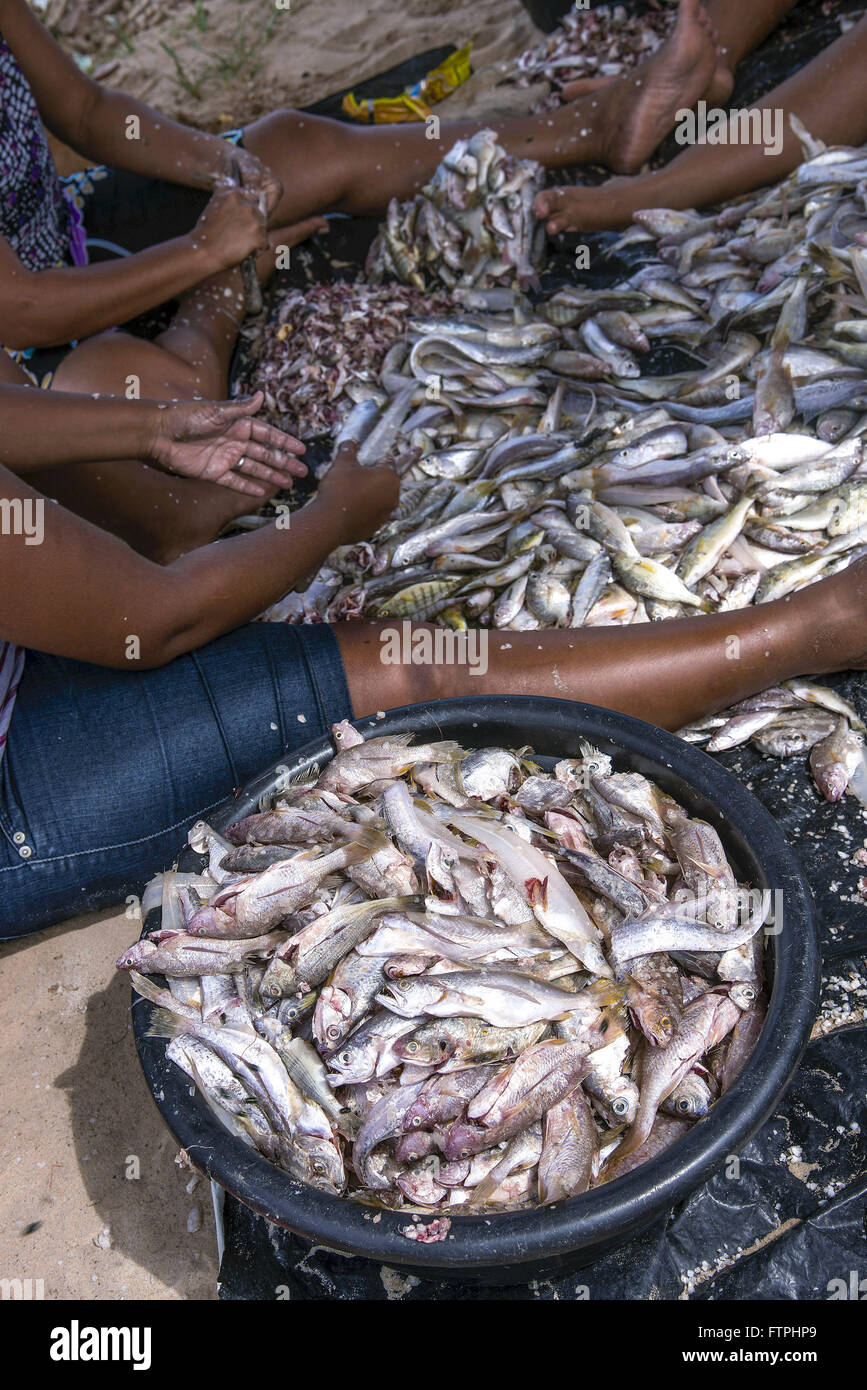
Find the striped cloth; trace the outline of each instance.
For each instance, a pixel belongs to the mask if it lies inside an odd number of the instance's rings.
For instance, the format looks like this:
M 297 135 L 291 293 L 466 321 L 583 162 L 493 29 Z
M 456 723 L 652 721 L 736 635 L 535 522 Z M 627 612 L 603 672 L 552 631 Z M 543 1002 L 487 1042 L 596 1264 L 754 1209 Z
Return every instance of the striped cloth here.
M 25 654 L 23 649 L 0 639 L 0 760 L 4 752 L 16 694 L 23 669 Z

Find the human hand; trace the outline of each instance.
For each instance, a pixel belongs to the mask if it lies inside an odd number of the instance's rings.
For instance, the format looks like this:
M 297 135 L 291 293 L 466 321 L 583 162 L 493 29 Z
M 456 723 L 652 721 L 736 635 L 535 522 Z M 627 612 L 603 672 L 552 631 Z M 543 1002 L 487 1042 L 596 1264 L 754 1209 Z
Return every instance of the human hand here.
M 163 467 L 178 474 L 211 482 L 259 498 L 270 496 L 276 491 L 292 487 L 295 478 L 306 476 L 307 468 L 299 456 L 306 448 L 301 442 L 279 429 L 255 418 L 264 401 L 260 392 L 247 400 L 216 402 L 193 401 L 172 404 L 160 408 L 150 456 Z
M 240 264 L 248 255 L 266 250 L 269 244 L 265 217 L 261 211 L 257 194 L 230 182 L 225 182 L 217 186 L 191 233 L 192 244 L 201 253 L 208 273 L 217 273 Z
M 277 175 L 256 156 L 241 145 L 235 145 L 223 140 L 218 170 L 216 176 L 218 182 L 225 180 L 236 182 L 239 173 L 243 188 L 254 193 L 257 197 L 261 195 L 266 218 L 270 217 L 278 205 L 283 194 L 283 186 Z
M 390 465 L 382 464 L 363 466 L 357 460 L 358 445 L 351 440 L 340 446 L 330 467 L 320 482 L 316 500 L 328 510 L 329 516 L 338 519 L 345 544 L 367 539 L 388 520 L 399 499 L 400 484 L 398 475 Z

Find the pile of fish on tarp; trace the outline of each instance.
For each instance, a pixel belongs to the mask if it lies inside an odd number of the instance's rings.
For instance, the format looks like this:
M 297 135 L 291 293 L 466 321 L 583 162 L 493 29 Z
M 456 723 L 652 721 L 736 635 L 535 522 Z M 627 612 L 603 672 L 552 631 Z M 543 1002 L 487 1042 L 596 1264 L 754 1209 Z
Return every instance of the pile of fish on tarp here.
M 305 592 L 290 594 L 264 616 L 306 622 L 360 617 L 422 620 L 516 630 L 632 623 L 742 607 L 785 596 L 865 554 L 867 383 L 867 149 L 824 149 L 795 123 L 806 159 L 786 181 L 707 214 L 656 209 L 639 213 L 617 246 L 646 253 L 629 277 L 603 290 L 568 284 L 533 305 L 519 289 L 458 288 L 447 314 L 415 314 L 385 356 L 379 386 L 344 419 L 343 431 L 359 440 L 361 461 L 400 457 L 403 489 L 396 513 L 369 542 L 334 551 Z M 832 735 L 825 718 L 790 695 L 776 717 L 758 720 L 752 735 L 768 753 L 808 749 Z M 680 350 L 687 368 L 663 375 L 647 374 L 648 355 L 661 348 Z M 862 747 L 857 718 L 844 713 L 846 762 L 853 771 Z
M 630 1171 L 675 1143 L 738 1078 L 766 1017 L 761 946 L 771 895 L 739 885 L 718 835 L 638 772 L 614 772 L 611 758 L 588 746 L 546 771 L 523 750 L 461 750 L 454 742 L 413 743 L 410 736 L 364 739 L 349 723 L 334 725 L 335 755 L 317 777 L 283 788 L 273 805 L 230 826 L 224 838 L 202 822 L 191 831 L 190 845 L 208 857 L 204 874 L 162 876 L 163 925 L 119 958 L 139 993 L 156 1004 L 149 1031 L 171 1039 L 167 1053 L 190 1077 L 227 1126 L 296 1177 L 324 1189 L 399 1208 L 481 1210 L 551 1203 Z M 167 990 L 145 976 L 165 974 Z
M 545 230 L 533 214 L 533 201 L 544 185 L 544 168 L 536 161 L 511 157 L 497 142 L 495 132 L 481 129 L 468 139 L 458 141 L 446 155 L 429 184 L 412 201 L 391 200 L 384 225 L 373 242 L 366 263 L 366 275 L 376 285 L 389 274 L 422 290 L 432 282 L 447 286 L 490 288 L 500 285 L 534 288 L 545 251 Z

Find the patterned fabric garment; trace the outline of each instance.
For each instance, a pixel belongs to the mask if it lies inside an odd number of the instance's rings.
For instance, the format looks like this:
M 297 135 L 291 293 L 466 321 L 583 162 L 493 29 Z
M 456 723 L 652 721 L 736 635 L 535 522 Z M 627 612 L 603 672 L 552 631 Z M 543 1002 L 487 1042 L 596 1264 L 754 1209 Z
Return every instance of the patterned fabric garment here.
M 12 52 L 0 34 L 0 234 L 7 240 L 23 263 L 32 271 L 69 264 L 74 218 L 60 182 L 31 89 Z
M 24 650 L 10 643 L 0 640 L 0 761 L 4 754 L 13 707 L 24 664 Z

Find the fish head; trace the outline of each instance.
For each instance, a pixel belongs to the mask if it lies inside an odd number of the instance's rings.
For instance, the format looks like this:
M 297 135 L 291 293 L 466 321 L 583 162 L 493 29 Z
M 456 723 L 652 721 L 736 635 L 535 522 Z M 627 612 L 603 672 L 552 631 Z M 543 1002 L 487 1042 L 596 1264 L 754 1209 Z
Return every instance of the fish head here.
M 441 986 L 420 977 L 404 977 L 390 981 L 381 993 L 376 996 L 378 1002 L 391 1011 L 405 1017 L 410 1018 L 423 1013 L 431 1006 L 443 998 L 444 991 Z
M 196 910 L 185 924 L 185 929 L 188 934 L 194 936 L 225 936 L 232 920 L 233 904 L 227 901 L 224 907 L 220 908 L 209 904 L 201 907 Z
M 619 1125 L 630 1126 L 634 1121 L 638 1111 L 640 1097 L 638 1086 L 627 1077 L 619 1077 L 611 1090 L 606 1109 L 610 1113 L 605 1117 L 613 1128 Z
M 352 1043 L 327 1057 L 327 1063 L 331 1071 L 328 1080 L 334 1086 L 358 1084 L 374 1078 L 379 1054 L 378 1045 L 372 1037 Z
M 155 943 L 143 938 L 126 949 L 116 963 L 116 968 L 120 970 L 139 969 L 157 949 Z
M 297 1133 L 294 1137 L 294 1144 L 303 1180 L 320 1189 L 337 1195 L 344 1191 L 346 1180 L 343 1162 L 338 1148 L 333 1140 L 311 1135 Z
M 826 761 L 824 766 L 819 765 L 818 760 L 814 760 L 813 769 L 815 779 L 825 799 L 830 802 L 840 801 L 846 790 L 850 779 L 848 770 L 842 763 Z
M 416 1065 L 437 1065 L 448 1061 L 453 1055 L 456 1049 L 456 1042 L 450 1039 L 441 1031 L 423 1028 L 416 1033 L 395 1043 L 394 1050 L 401 1059 Z
M 286 1027 L 291 1027 L 297 1024 L 309 1014 L 316 1001 L 316 995 L 312 993 L 283 999 L 279 1005 L 278 1014 L 279 1021 Z
M 331 985 L 325 985 L 321 991 L 315 1007 L 313 1023 L 314 1036 L 327 1052 L 338 1047 L 349 1032 L 352 1003 L 350 996 L 343 990 Z
M 358 732 L 348 720 L 343 720 L 333 724 L 331 728 L 332 738 L 338 751 L 342 751 L 359 745 L 364 742 L 363 736 Z
M 404 1134 L 398 1141 L 395 1147 L 395 1159 L 398 1164 L 402 1165 L 423 1159 L 436 1152 L 438 1145 L 437 1136 L 431 1131 L 418 1130 L 413 1132 Z
M 672 1040 L 676 1026 L 676 1021 L 668 1007 L 660 1001 L 652 998 L 648 998 L 630 1006 L 630 1011 L 636 1025 L 652 1045 L 664 1047 Z
M 449 1161 L 465 1159 L 491 1146 L 494 1138 L 490 1131 L 481 1126 L 475 1125 L 459 1120 L 453 1123 L 447 1133 L 444 1144 L 444 1156 Z
M 729 990 L 729 998 L 743 1011 L 750 1009 L 757 998 L 757 990 L 755 985 L 747 981 L 740 981 L 732 984 Z
M 689 1120 L 695 1120 L 707 1115 L 713 1102 L 713 1097 L 707 1084 L 699 1074 L 694 1072 L 688 1075 L 676 1089 L 672 1108 L 678 1117 Z

